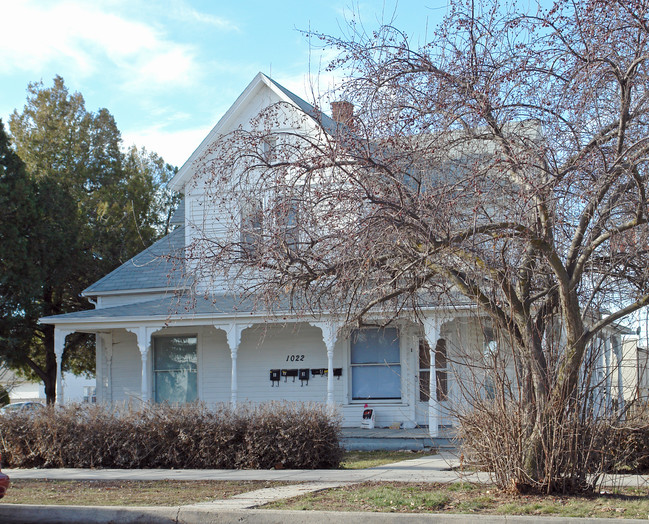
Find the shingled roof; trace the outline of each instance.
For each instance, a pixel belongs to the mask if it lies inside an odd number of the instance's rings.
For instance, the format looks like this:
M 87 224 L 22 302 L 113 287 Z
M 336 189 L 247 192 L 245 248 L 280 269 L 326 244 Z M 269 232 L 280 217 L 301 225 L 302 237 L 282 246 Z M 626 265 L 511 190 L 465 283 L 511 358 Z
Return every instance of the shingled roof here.
M 68 322 L 85 323 L 130 320 L 147 318 L 165 321 L 173 317 L 190 318 L 197 316 L 230 316 L 240 313 L 249 314 L 257 309 L 254 300 L 230 295 L 221 295 L 213 296 L 208 299 L 202 296 L 197 296 L 189 294 L 181 294 L 177 296 L 172 291 L 167 296 L 146 301 L 102 308 L 80 311 L 59 315 L 40 318 L 42 323 L 64 323 Z
M 92 296 L 121 291 L 175 289 L 182 286 L 182 275 L 181 266 L 184 253 L 185 232 L 184 227 L 179 227 L 104 277 L 87 288 L 81 293 L 85 296 Z

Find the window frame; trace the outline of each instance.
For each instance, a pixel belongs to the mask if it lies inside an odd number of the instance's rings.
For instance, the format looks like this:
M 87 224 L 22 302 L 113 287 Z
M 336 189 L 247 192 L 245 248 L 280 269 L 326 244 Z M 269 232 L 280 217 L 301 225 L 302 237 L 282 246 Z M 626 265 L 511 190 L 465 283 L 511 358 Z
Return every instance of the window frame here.
M 383 403 L 393 403 L 397 404 L 403 402 L 404 395 L 403 384 L 403 370 L 404 366 L 401 347 L 401 334 L 398 328 L 394 327 L 386 328 L 367 328 L 351 331 L 349 338 L 349 377 L 350 389 L 349 394 L 352 403 L 376 402 Z M 371 362 L 354 362 L 354 337 L 361 331 L 388 331 L 386 330 L 394 331 L 394 340 L 396 343 L 397 361 L 376 360 Z M 358 396 L 354 396 L 354 369 L 359 369 L 361 368 L 367 369 L 376 368 L 379 372 L 388 369 L 390 373 L 395 373 L 398 378 L 398 390 L 399 396 L 368 396 L 362 397 Z
M 154 336 L 152 340 L 152 356 L 151 360 L 152 378 L 152 393 L 151 397 L 155 403 L 186 404 L 198 401 L 200 397 L 199 392 L 199 380 L 198 376 L 199 360 L 199 336 L 195 333 L 183 334 L 162 335 Z M 193 388 L 195 392 L 195 399 L 187 400 L 180 402 L 172 401 L 168 399 L 162 399 L 158 398 L 159 391 L 158 380 L 159 373 L 169 373 L 173 371 L 180 371 L 186 368 L 180 368 L 174 370 L 170 369 L 156 369 L 156 362 L 158 354 L 160 350 L 159 341 L 174 339 L 194 339 L 194 345 L 193 354 L 194 358 L 193 363 L 193 368 L 187 368 L 194 375 L 193 382 Z
M 437 402 L 447 401 L 449 397 L 448 364 L 448 345 L 446 339 L 440 337 L 436 343 L 435 354 L 436 392 L 436 398 Z M 419 339 L 418 368 L 418 391 L 418 402 L 430 402 L 430 347 L 427 340 L 423 337 Z
M 241 207 L 240 212 L 240 225 L 239 229 L 240 237 L 240 243 L 243 254 L 250 258 L 255 258 L 261 253 L 261 246 L 264 229 L 264 207 L 262 199 L 251 199 L 245 201 Z

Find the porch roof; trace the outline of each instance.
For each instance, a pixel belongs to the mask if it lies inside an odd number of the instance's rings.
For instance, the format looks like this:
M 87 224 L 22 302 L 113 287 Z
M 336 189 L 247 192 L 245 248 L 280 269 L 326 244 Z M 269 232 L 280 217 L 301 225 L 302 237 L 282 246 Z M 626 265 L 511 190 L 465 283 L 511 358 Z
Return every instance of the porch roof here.
M 254 302 L 248 299 L 244 299 L 230 295 L 211 296 L 208 300 L 203 297 L 183 295 L 178 296 L 170 295 L 162 298 L 109 307 L 80 311 L 41 318 L 40 322 L 47 324 L 83 324 L 119 321 L 152 320 L 167 320 L 183 318 L 193 319 L 197 317 L 207 317 L 232 316 L 240 313 L 251 314 L 254 309 Z
M 263 303 L 253 297 L 244 297 L 231 294 L 211 295 L 207 297 L 187 293 L 175 295 L 170 292 L 167 296 L 133 303 L 74 312 L 41 318 L 40 322 L 45 324 L 70 325 L 86 325 L 121 322 L 151 321 L 156 322 L 180 321 L 185 320 L 193 322 L 202 319 L 233 318 L 270 317 L 282 319 L 298 314 L 291 306 L 289 296 L 274 305 L 272 312 L 265 308 Z M 444 310 L 452 309 L 456 312 L 463 308 L 454 307 L 429 300 L 420 300 L 420 307 L 425 309 Z M 310 312 L 313 318 L 320 316 L 314 312 Z M 307 310 L 303 315 L 310 316 Z
M 94 296 L 119 291 L 127 291 L 132 292 L 143 289 L 176 289 L 182 285 L 182 274 L 181 267 L 176 267 L 182 264 L 185 236 L 184 226 L 181 226 L 123 264 L 84 290 L 81 295 L 88 296 Z

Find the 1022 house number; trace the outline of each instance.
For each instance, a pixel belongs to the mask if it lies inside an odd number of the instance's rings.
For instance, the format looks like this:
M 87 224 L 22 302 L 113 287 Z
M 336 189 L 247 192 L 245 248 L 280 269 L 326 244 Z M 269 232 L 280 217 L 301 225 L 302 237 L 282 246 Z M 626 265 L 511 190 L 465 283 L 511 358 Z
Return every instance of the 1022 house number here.
M 286 359 L 287 362 L 300 362 L 304 361 L 305 357 L 304 353 L 300 355 L 298 354 L 294 354 L 292 355 L 288 355 Z

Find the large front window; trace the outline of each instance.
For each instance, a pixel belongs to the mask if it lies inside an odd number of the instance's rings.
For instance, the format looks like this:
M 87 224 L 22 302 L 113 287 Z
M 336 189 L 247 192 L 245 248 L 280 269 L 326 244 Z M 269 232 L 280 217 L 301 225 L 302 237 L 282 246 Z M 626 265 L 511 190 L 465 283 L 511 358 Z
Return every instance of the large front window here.
M 156 402 L 168 402 L 173 404 L 193 402 L 197 399 L 197 338 L 190 336 L 177 336 L 175 337 L 155 337 L 154 342 L 154 397 Z
M 396 400 L 401 399 L 401 378 L 400 347 L 397 328 L 387 328 L 385 329 L 369 329 L 353 331 L 351 339 L 352 400 Z

